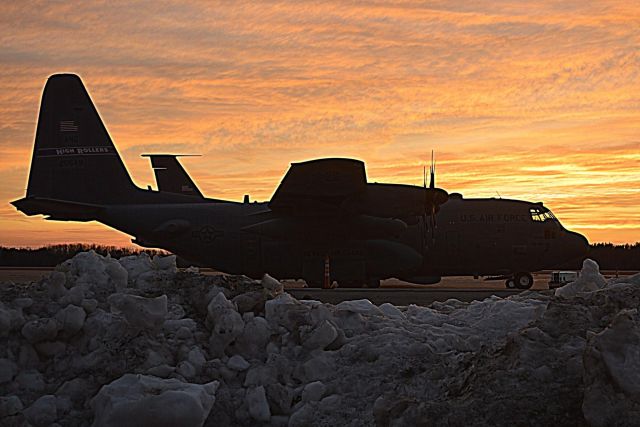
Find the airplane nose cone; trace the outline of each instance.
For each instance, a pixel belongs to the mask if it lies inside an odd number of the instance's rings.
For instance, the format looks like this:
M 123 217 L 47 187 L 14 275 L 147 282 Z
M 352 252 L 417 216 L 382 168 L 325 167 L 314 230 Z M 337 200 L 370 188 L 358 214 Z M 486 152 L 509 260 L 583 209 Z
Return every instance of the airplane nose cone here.
M 578 233 L 569 231 L 566 236 L 565 243 L 566 258 L 572 260 L 582 260 L 588 255 L 590 248 L 588 240 L 582 235 Z

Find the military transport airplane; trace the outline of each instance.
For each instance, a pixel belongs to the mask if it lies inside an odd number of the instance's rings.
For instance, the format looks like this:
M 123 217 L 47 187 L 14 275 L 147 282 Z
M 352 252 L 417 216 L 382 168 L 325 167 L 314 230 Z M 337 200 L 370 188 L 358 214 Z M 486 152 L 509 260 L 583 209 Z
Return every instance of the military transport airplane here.
M 585 254 L 588 247 L 585 237 L 564 229 L 550 211 L 540 204 L 504 199 L 464 199 L 457 194 L 449 198 L 444 190 L 431 186 L 367 183 L 364 162 L 352 159 L 317 159 L 292 165 L 269 202 L 257 203 L 227 201 L 203 197 L 186 173 L 187 185 L 194 192 L 143 190 L 133 183 L 79 77 L 75 75 L 59 74 L 50 77 L 43 91 L 26 197 L 11 203 L 27 215 L 43 214 L 49 220 L 72 221 L 97 221 L 133 236 L 134 242 L 142 246 L 163 248 L 194 262 L 226 272 L 258 277 L 266 271 L 278 278 L 304 278 L 312 287 L 321 284 L 326 259 L 330 260 L 332 279 L 344 286 L 379 286 L 380 279 L 394 277 L 414 283 L 433 284 L 444 275 L 507 275 L 511 284 L 521 288 L 529 288 L 533 281 L 530 273 L 562 260 L 578 259 Z M 175 167 L 170 163 L 158 164 L 159 170 Z M 433 227 L 437 215 L 438 227 Z
M 560 260 L 565 260 L 574 253 L 586 254 L 589 245 L 583 237 L 566 230 L 549 210 L 540 203 L 497 198 L 464 199 L 460 193 L 453 193 L 446 204 L 441 206 L 437 218 L 439 223 L 437 227 L 429 227 L 434 236 L 427 236 L 427 242 L 406 242 L 415 248 L 425 244 L 429 263 L 421 269 L 422 276 L 411 279 L 422 284 L 437 284 L 442 276 L 475 275 L 505 276 L 506 287 L 527 289 L 533 285 L 533 279 L 526 266 L 534 263 L 545 268 L 552 268 Z M 158 164 L 162 164 L 162 177 L 156 171 L 156 182 L 159 191 L 182 193 L 191 188 L 200 191 L 176 158 L 183 155 L 164 154 L 160 155 L 150 154 L 143 156 L 150 157 L 155 172 Z M 494 260 L 499 257 L 506 261 L 512 268 L 501 267 L 497 268 Z M 424 236 L 424 231 L 409 230 L 406 236 Z M 431 184 L 435 183 L 432 170 Z M 539 258 L 536 262 L 531 257 Z

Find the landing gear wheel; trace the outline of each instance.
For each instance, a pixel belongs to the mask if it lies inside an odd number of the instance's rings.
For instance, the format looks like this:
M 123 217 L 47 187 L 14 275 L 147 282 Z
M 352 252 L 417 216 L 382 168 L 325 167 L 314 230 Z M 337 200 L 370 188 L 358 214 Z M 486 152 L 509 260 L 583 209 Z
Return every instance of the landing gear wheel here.
M 515 287 L 515 282 L 513 278 L 510 278 L 506 280 L 505 284 L 506 288 L 510 289 L 514 289 Z
M 514 275 L 514 279 L 515 285 L 518 289 L 524 289 L 522 290 L 530 289 L 533 285 L 534 280 L 531 274 L 526 272 L 519 272 Z
M 362 281 L 356 280 L 350 280 L 352 281 L 347 281 L 340 283 L 339 282 L 339 287 L 344 288 L 361 288 L 364 286 Z
M 380 280 L 378 279 L 368 279 L 367 282 L 367 287 L 370 288 L 379 288 L 380 286 Z
M 318 281 L 310 280 L 305 280 L 306 283 L 308 288 L 322 288 L 322 282 Z

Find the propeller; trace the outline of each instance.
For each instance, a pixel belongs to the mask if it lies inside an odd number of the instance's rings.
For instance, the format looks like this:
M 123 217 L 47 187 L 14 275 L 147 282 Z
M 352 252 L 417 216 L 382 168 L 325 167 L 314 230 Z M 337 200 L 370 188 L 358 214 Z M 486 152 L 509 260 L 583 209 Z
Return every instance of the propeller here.
M 434 191 L 425 191 L 424 209 L 423 216 L 423 223 L 425 228 L 423 238 L 423 246 L 426 250 L 427 242 L 427 215 L 429 218 L 429 227 L 431 231 L 431 238 L 432 242 L 435 241 L 435 228 L 437 227 L 436 220 L 436 211 L 437 211 Z M 431 156 L 429 190 L 435 190 L 435 164 L 434 151 L 432 150 Z M 427 182 L 426 165 L 423 168 L 423 188 L 427 190 Z M 430 212 L 427 212 L 427 206 L 430 205 Z
M 432 241 L 436 240 L 435 239 L 435 229 L 437 225 L 436 222 L 436 209 L 435 198 L 432 198 L 431 207 L 430 220 L 431 218 L 431 227 Z M 435 189 L 435 168 L 436 164 L 435 163 L 434 153 L 433 149 L 431 154 L 430 177 L 430 189 L 433 190 Z

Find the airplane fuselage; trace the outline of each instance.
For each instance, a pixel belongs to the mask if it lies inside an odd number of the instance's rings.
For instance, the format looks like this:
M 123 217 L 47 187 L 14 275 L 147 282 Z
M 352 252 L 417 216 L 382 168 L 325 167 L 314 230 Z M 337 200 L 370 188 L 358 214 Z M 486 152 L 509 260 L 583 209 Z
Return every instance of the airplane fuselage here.
M 257 277 L 266 272 L 282 279 L 304 279 L 315 284 L 321 280 L 326 256 L 330 259 L 332 276 L 336 281 L 355 284 L 371 278 L 382 279 L 393 277 L 419 283 L 434 283 L 442 276 L 463 275 L 506 275 L 521 271 L 528 272 L 548 268 L 553 262 L 581 257 L 588 243 L 581 235 L 565 230 L 556 219 L 534 220 L 530 210 L 542 205 L 523 201 L 495 199 L 466 199 L 453 197 L 437 212 L 437 226 L 434 230 L 421 216 L 402 218 L 409 226 L 396 235 L 383 238 L 360 236 L 345 239 L 345 232 L 337 224 L 335 236 L 315 235 L 315 227 L 296 228 L 294 220 L 277 238 L 267 232 L 250 232 L 245 229 L 281 217 L 269 209 L 268 203 L 205 202 L 108 206 L 97 220 L 135 237 L 138 244 L 165 249 L 195 263 L 225 272 Z

